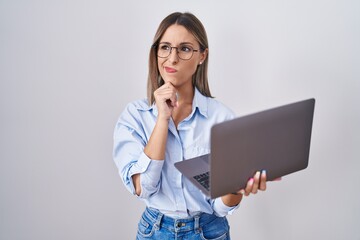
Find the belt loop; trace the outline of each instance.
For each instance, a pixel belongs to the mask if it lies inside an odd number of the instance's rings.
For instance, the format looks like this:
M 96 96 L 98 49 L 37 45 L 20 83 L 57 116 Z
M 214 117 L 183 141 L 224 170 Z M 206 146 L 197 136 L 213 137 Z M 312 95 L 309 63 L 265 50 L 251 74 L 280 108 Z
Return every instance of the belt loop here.
M 161 222 L 163 215 L 160 211 L 157 211 L 158 213 L 157 219 L 156 220 L 154 226 L 156 229 L 160 229 L 161 223 Z
M 196 215 L 194 218 L 194 227 L 195 233 L 199 233 L 200 231 L 199 220 L 201 215 Z

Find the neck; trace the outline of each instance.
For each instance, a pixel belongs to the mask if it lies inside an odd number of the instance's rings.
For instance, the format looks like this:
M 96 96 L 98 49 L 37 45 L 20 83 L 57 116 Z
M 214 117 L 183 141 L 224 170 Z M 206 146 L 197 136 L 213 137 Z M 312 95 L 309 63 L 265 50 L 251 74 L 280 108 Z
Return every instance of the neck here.
M 177 89 L 177 100 L 179 105 L 188 104 L 192 104 L 194 96 L 195 89 L 193 88 L 195 87 L 190 87 L 192 88 L 181 89 L 183 88 Z

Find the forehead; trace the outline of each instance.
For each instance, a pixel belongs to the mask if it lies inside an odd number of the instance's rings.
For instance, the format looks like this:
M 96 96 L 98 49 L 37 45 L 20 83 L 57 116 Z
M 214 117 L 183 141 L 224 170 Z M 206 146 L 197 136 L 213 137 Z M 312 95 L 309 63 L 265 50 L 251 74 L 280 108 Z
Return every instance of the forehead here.
M 185 27 L 181 25 L 173 24 L 167 28 L 162 37 L 160 40 L 160 42 L 167 42 L 172 44 L 173 45 L 177 45 L 181 43 L 187 42 L 188 43 L 196 44 L 197 42 L 195 38 Z

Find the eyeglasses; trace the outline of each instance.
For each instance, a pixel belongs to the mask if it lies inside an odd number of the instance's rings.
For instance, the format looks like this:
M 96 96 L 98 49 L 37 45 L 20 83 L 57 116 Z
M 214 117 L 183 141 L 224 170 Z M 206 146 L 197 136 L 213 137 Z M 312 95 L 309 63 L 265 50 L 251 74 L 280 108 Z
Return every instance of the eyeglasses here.
M 198 52 L 200 50 L 196 50 L 192 47 L 188 45 L 180 45 L 177 47 L 173 47 L 170 45 L 166 43 L 160 43 L 157 47 L 157 56 L 161 58 L 166 58 L 171 55 L 172 49 L 176 49 L 177 55 L 180 59 L 184 60 L 188 60 L 192 58 L 194 52 Z

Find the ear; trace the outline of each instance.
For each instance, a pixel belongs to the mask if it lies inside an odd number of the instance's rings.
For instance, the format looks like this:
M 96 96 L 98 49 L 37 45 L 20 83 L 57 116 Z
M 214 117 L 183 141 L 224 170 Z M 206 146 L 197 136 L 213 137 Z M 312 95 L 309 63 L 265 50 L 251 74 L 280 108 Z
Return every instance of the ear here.
M 199 62 L 199 64 L 202 64 L 205 60 L 207 58 L 208 52 L 208 48 L 207 48 L 202 52 L 200 53 Z

